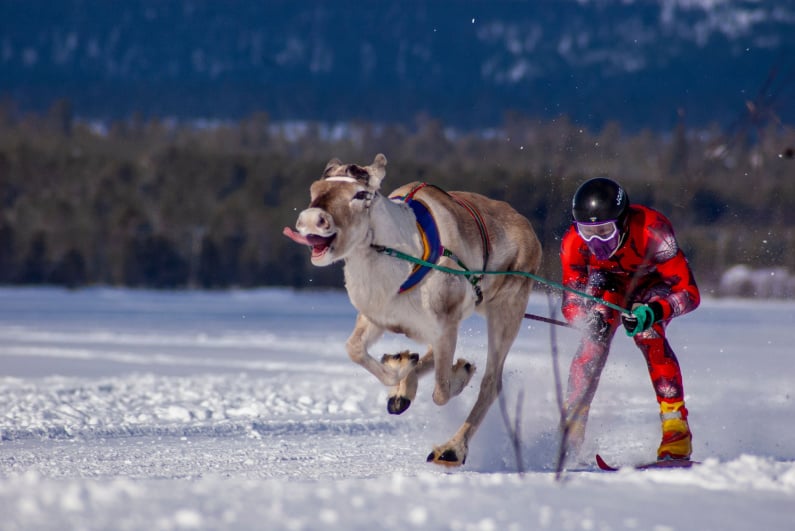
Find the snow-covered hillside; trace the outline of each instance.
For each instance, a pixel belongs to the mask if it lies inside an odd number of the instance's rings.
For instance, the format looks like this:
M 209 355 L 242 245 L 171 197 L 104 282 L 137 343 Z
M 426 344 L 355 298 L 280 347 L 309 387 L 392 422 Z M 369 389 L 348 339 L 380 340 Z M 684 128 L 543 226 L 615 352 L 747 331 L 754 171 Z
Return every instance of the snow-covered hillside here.
M 748 0 L 561 0 L 542 2 L 503 0 L 414 0 L 408 5 L 401 0 L 358 1 L 354 0 L 240 1 L 229 4 L 203 0 L 129 0 L 120 4 L 99 0 L 33 0 L 0 3 L 0 20 L 5 21 L 0 38 L 0 95 L 9 95 L 24 108 L 44 109 L 60 98 L 70 99 L 78 116 L 102 120 L 132 115 L 232 119 L 262 111 L 278 121 L 300 120 L 402 122 L 424 112 L 457 127 L 489 127 L 500 121 L 505 112 L 514 111 L 549 119 L 564 114 L 585 125 L 598 126 L 613 119 L 630 128 L 670 129 L 682 110 L 690 125 L 729 124 L 746 111 L 745 102 L 755 98 L 772 68 L 781 76 L 761 94 L 785 123 L 795 118 L 791 81 L 795 43 L 795 4 L 790 0 L 762 1 Z

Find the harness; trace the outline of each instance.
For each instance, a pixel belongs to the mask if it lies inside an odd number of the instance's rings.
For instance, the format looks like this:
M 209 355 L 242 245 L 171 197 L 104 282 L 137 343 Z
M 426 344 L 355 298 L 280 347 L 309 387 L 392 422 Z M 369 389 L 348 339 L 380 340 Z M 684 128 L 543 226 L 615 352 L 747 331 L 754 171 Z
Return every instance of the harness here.
M 475 206 L 462 197 L 426 183 L 420 183 L 403 196 L 392 196 L 388 199 L 405 202 L 414 212 L 423 247 L 422 254 L 423 264 L 415 263 L 409 276 L 400 287 L 398 292 L 403 293 L 417 286 L 434 267 L 430 264 L 436 264 L 442 255 L 453 260 L 467 273 L 463 273 L 474 289 L 476 296 L 476 305 L 481 303 L 483 298 L 482 291 L 479 284 L 483 278 L 483 274 L 477 275 L 469 272 L 469 268 L 451 251 L 442 245 L 438 226 L 433 215 L 425 203 L 414 197 L 420 190 L 426 187 L 432 187 L 443 192 L 466 210 L 474 219 L 478 227 L 481 238 L 483 253 L 483 269 L 485 271 L 490 254 L 490 240 L 486 226 L 482 216 Z M 371 245 L 377 252 L 397 257 L 395 250 L 381 245 Z

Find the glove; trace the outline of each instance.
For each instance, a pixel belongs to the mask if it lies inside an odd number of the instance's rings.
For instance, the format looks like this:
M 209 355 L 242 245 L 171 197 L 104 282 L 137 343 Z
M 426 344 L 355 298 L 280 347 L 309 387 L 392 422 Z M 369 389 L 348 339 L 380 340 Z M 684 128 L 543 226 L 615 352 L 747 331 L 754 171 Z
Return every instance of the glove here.
M 625 313 L 621 315 L 622 323 L 626 330 L 626 334 L 631 337 L 648 329 L 656 322 L 660 321 L 663 315 L 662 310 L 662 305 L 655 301 L 647 304 L 635 304 L 629 314 Z
M 591 312 L 586 319 L 585 328 L 587 335 L 592 341 L 599 342 L 604 342 L 609 334 L 610 332 L 610 325 L 604 318 L 603 314 L 599 311 Z

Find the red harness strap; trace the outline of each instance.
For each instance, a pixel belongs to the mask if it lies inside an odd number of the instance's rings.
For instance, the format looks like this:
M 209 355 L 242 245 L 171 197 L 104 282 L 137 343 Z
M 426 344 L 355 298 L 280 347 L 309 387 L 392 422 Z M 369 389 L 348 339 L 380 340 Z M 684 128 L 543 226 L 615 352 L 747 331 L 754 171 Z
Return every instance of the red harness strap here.
M 490 239 L 486 225 L 479 211 L 471 203 L 455 193 L 448 193 L 456 202 L 466 209 L 475 220 L 480 232 L 483 250 L 483 270 L 487 270 L 487 265 L 490 254 Z
M 402 200 L 407 201 L 413 198 L 415 194 L 425 187 L 432 187 L 444 193 L 450 197 L 458 204 L 464 208 L 474 219 L 478 227 L 480 233 L 483 251 L 483 265 L 482 270 L 486 270 L 491 248 L 490 239 L 486 224 L 480 212 L 473 204 L 454 192 L 448 192 L 435 185 L 431 185 L 427 183 L 423 182 L 413 188 L 409 193 L 402 197 Z

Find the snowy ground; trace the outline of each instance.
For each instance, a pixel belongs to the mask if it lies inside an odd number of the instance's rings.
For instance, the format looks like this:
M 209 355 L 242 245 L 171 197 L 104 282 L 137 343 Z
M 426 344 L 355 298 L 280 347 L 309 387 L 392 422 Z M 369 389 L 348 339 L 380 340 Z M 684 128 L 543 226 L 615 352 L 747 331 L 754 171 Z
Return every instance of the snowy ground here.
M 508 360 L 504 397 L 512 414 L 521 395 L 523 474 L 519 472 L 498 407 L 494 407 L 472 444 L 467 464 L 459 470 L 444 470 L 424 462 L 432 446 L 444 442 L 461 423 L 475 397 L 480 371 L 467 391 L 442 409 L 431 403 L 432 380 L 422 380 L 417 400 L 402 417 L 386 414 L 386 391 L 374 378 L 349 362 L 343 348 L 355 315 L 344 293 L 295 293 L 283 290 L 166 293 L 101 289 L 70 292 L 52 289 L 0 289 L 0 529 L 285 529 L 618 530 L 790 530 L 795 522 L 795 356 L 791 355 L 795 303 L 707 299 L 697 311 L 676 321 L 668 330 L 683 367 L 695 447 L 694 457 L 705 464 L 690 470 L 597 472 L 588 459 L 555 482 L 556 410 L 548 325 L 528 320 Z M 622 334 L 617 338 L 592 409 L 585 454 L 598 452 L 616 464 L 632 464 L 652 459 L 660 436 L 654 396 L 640 355 Z M 482 320 L 473 317 L 462 328 L 458 353 L 483 366 L 485 338 Z M 578 339 L 572 330 L 556 329 L 564 375 Z M 392 335 L 381 342 L 378 354 L 412 346 Z M 535 294 L 527 311 L 547 315 L 547 298 Z

